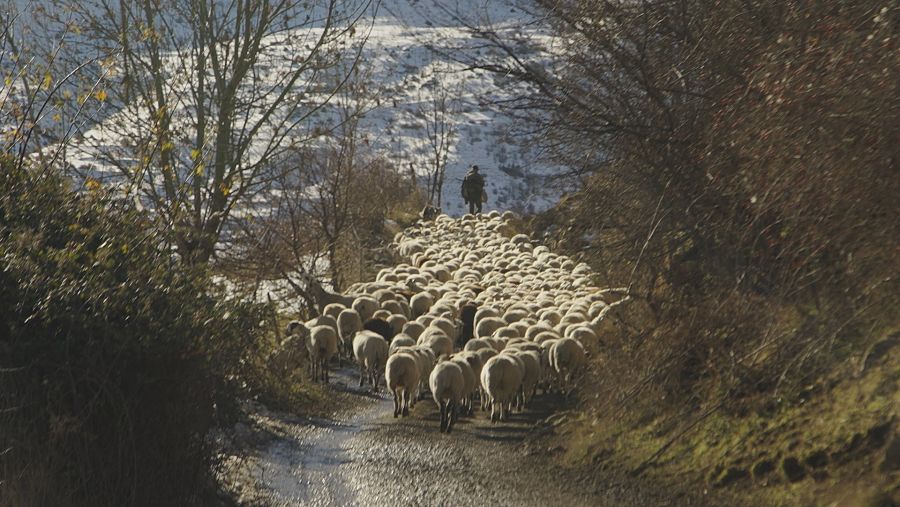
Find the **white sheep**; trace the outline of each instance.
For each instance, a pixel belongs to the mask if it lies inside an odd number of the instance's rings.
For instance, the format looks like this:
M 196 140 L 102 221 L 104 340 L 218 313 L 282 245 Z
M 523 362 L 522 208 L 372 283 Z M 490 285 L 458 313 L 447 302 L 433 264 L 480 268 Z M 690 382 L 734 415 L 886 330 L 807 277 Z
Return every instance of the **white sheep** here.
M 465 381 L 461 366 L 454 361 L 444 361 L 434 367 L 429 377 L 429 384 L 433 399 L 439 407 L 441 420 L 440 425 L 440 432 L 450 433 L 457 416 L 458 405 L 463 396 Z
M 480 381 L 491 409 L 491 422 L 505 421 L 508 416 L 511 406 L 522 383 L 523 373 L 519 363 L 510 355 L 499 354 L 487 360 L 482 369 Z
M 450 358 L 450 361 L 457 363 L 460 367 L 462 371 L 464 379 L 464 386 L 460 402 L 461 407 L 466 414 L 472 414 L 473 396 L 476 388 L 479 384 L 479 380 L 474 370 L 468 361 L 464 356 L 455 355 Z
M 410 307 L 410 317 L 414 319 L 422 315 L 427 314 L 434 302 L 434 298 L 429 292 L 419 292 L 411 297 L 409 305 Z
M 396 335 L 391 342 L 389 348 L 389 354 L 395 354 L 396 350 L 402 347 L 412 347 L 416 346 L 417 342 L 411 337 L 403 333 L 401 333 Z
M 363 329 L 361 318 L 356 310 L 350 309 L 343 309 L 337 317 L 337 322 L 338 334 L 345 354 L 349 359 L 352 355 L 352 344 L 353 338 L 357 332 Z
M 333 318 L 337 319 L 340 312 L 347 308 L 346 306 L 340 303 L 330 303 L 324 307 L 323 315 L 328 315 Z
M 550 349 L 550 364 L 557 376 L 557 383 L 564 394 L 566 393 L 570 383 L 578 373 L 580 368 L 584 365 L 586 358 L 584 349 L 580 342 L 571 338 L 564 338 L 555 342 Z
M 360 377 L 359 386 L 362 387 L 364 383 L 366 376 L 374 391 L 378 391 L 378 382 L 380 373 L 385 366 L 389 351 L 389 345 L 381 336 L 376 333 L 369 331 L 359 331 L 353 339 L 353 348 L 355 357 L 360 369 Z
M 507 326 L 507 323 L 502 318 L 496 317 L 485 317 L 478 320 L 476 316 L 475 337 L 479 338 L 492 336 L 495 331 Z
M 476 338 L 468 341 L 464 347 L 464 351 L 476 351 L 480 349 L 488 348 L 493 350 L 492 345 L 485 340 Z
M 454 357 L 466 361 L 472 372 L 472 381 L 474 385 L 471 387 L 472 393 L 469 397 L 467 407 L 468 414 L 472 414 L 474 401 L 474 393 L 478 392 L 482 400 L 484 397 L 480 382 L 480 377 L 484 362 L 482 360 L 480 355 L 475 352 L 461 352 Z
M 419 322 L 415 321 L 410 321 L 403 325 L 402 332 L 403 333 L 413 338 L 414 339 L 418 339 L 425 329 L 425 325 Z
M 540 353 L 533 350 L 520 350 L 515 352 L 516 357 L 520 359 L 524 365 L 522 383 L 518 403 L 522 409 L 526 408 L 532 398 L 536 393 L 536 386 L 541 377 L 541 358 Z
M 338 351 L 338 339 L 337 334 L 332 327 L 324 325 L 320 325 L 311 328 L 309 331 L 308 348 L 312 366 L 312 377 L 314 381 L 321 380 L 328 384 L 329 381 L 329 373 L 328 364 L 332 358 Z
M 380 307 L 378 302 L 372 296 L 359 296 L 352 303 L 351 308 L 357 311 L 362 321 L 365 322 L 371 319 L 374 314 Z
M 421 371 L 416 357 L 409 353 L 401 352 L 390 356 L 386 363 L 385 378 L 388 390 L 393 394 L 394 402 L 394 417 L 401 415 L 408 416 L 410 406 L 414 401 L 418 393 Z

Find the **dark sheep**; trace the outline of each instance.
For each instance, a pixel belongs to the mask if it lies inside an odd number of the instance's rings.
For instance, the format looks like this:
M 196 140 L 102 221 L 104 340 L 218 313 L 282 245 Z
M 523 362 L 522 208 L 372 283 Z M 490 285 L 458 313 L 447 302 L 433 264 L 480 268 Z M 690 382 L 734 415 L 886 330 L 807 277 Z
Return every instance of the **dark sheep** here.
M 392 326 L 385 320 L 378 318 L 368 319 L 363 325 L 363 329 L 374 332 L 381 336 L 390 344 L 394 336 L 394 331 Z
M 462 323 L 461 330 L 457 342 L 457 348 L 462 349 L 464 348 L 466 343 L 474 337 L 474 320 L 478 305 L 474 303 L 465 303 L 460 310 L 460 319 Z
M 429 205 L 424 207 L 420 214 L 421 218 L 426 221 L 430 221 L 439 216 L 442 212 L 441 208 Z

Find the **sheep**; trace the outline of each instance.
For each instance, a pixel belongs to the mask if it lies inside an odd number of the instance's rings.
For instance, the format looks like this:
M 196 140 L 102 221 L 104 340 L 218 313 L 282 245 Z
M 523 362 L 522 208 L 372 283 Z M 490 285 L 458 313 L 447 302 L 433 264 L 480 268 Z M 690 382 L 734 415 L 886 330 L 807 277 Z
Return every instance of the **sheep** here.
M 290 322 L 286 327 L 287 337 L 281 341 L 277 348 L 270 353 L 266 359 L 266 361 L 270 368 L 279 374 L 285 376 L 289 374 L 300 366 L 308 353 L 306 345 L 309 338 L 309 330 L 300 322 L 295 320 Z
M 291 320 L 286 326 L 285 330 L 285 334 L 288 336 L 292 335 L 296 333 L 308 334 L 308 329 L 304 324 L 304 323 L 297 320 Z
M 500 313 L 495 309 L 491 307 L 482 306 L 477 309 L 473 321 L 473 325 L 477 326 L 480 320 L 489 317 L 500 317 Z
M 507 324 L 511 324 L 519 321 L 529 317 L 530 313 L 528 310 L 519 308 L 511 308 L 501 317 Z
M 506 421 L 511 406 L 522 383 L 523 373 L 519 363 L 510 355 L 499 354 L 487 360 L 482 369 L 480 380 L 488 402 L 491 407 L 491 422 Z
M 539 333 L 547 331 L 554 332 L 553 328 L 545 322 L 540 322 L 536 324 L 529 326 L 524 335 L 526 339 L 534 341 L 534 339 Z
M 479 392 L 480 398 L 484 398 L 480 383 L 480 375 L 483 367 L 483 363 L 479 355 L 473 352 L 464 352 L 454 355 L 453 360 L 461 361 L 465 362 L 472 373 L 471 378 L 471 384 L 469 384 L 469 377 L 466 378 L 468 395 L 465 405 L 468 415 L 473 414 L 474 392 Z M 463 368 L 465 376 L 467 368 Z
M 355 333 L 363 329 L 362 325 L 362 321 L 359 315 L 355 310 L 349 308 L 341 311 L 337 318 L 337 324 L 339 337 L 345 354 L 348 358 L 352 356 L 352 341 Z
M 330 304 L 337 303 L 349 308 L 353 302 L 353 298 L 339 293 L 334 293 L 326 290 L 316 278 L 312 276 L 306 276 L 305 280 L 308 293 L 316 303 L 317 309 L 320 314 L 324 314 L 325 308 Z
M 478 338 L 490 336 L 497 330 L 506 326 L 508 324 L 504 320 L 498 317 L 486 317 L 476 321 L 476 325 L 475 336 Z
M 583 344 L 588 343 L 588 344 L 597 343 L 597 336 L 593 329 L 585 325 L 579 326 L 572 326 L 566 329 L 564 333 L 564 337 L 576 339 Z
M 522 387 L 520 391 L 520 396 L 519 405 L 524 409 L 536 393 L 536 386 L 541 377 L 541 358 L 540 353 L 533 350 L 521 350 L 514 353 L 523 362 L 525 367 L 523 372 Z
M 353 301 L 351 307 L 358 312 L 362 321 L 364 322 L 372 318 L 373 314 L 379 309 L 379 303 L 373 297 L 367 296 L 360 296 Z
M 332 328 L 336 332 L 338 331 L 338 327 L 337 322 L 333 317 L 329 315 L 324 314 L 310 320 L 305 323 L 305 326 L 310 329 L 317 326 L 327 326 Z
M 419 292 L 411 297 L 409 305 L 410 305 L 410 316 L 414 319 L 422 315 L 426 314 L 434 303 L 434 298 L 429 292 Z
M 388 319 L 393 314 L 389 311 L 384 309 L 379 309 L 374 312 L 369 320 L 375 319 L 379 319 L 385 321 L 389 320 Z
M 309 331 L 308 348 L 312 366 L 312 377 L 314 381 L 322 380 L 327 384 L 329 381 L 329 375 L 328 364 L 331 359 L 338 351 L 338 339 L 337 334 L 332 327 L 323 325 L 313 327 Z
M 461 348 L 470 340 L 474 337 L 474 325 L 475 315 L 478 308 L 477 304 L 469 302 L 463 305 L 460 309 L 459 315 L 462 323 L 458 339 L 457 346 Z
M 398 314 L 392 314 L 386 319 L 388 323 L 391 327 L 393 331 L 394 336 L 401 333 L 404 327 L 408 321 L 404 315 Z
M 452 361 L 445 361 L 436 365 L 429 376 L 429 384 L 433 399 L 439 407 L 441 420 L 440 425 L 440 432 L 450 433 L 457 416 L 458 405 L 463 396 L 465 385 L 465 379 L 460 365 Z
M 574 339 L 570 338 L 564 338 L 559 340 L 550 347 L 550 364 L 557 376 L 557 383 L 564 394 L 567 394 L 568 384 L 578 372 L 580 368 L 585 362 L 585 352 L 581 343 Z
M 424 344 L 430 348 L 434 353 L 437 358 L 443 355 L 450 355 L 453 351 L 453 343 L 451 339 L 445 335 L 439 332 L 428 334 Z
M 392 354 L 400 348 L 403 347 L 412 347 L 416 345 L 416 340 L 412 339 L 412 338 L 405 334 L 401 333 L 401 334 L 396 335 L 390 344 L 389 349 L 389 354 Z
M 472 411 L 473 394 L 479 382 L 473 369 L 465 357 L 455 355 L 450 357 L 450 361 L 457 363 L 460 367 L 462 371 L 464 379 L 464 386 L 460 402 L 460 406 L 465 414 L 471 415 Z
M 363 386 L 366 375 L 374 390 L 378 391 L 378 385 L 379 375 L 385 365 L 389 350 L 389 345 L 381 336 L 376 333 L 364 330 L 357 333 L 353 341 L 354 354 L 360 369 L 360 376 L 359 387 Z
M 381 309 L 387 311 L 391 315 L 396 315 L 401 316 L 408 320 L 404 306 L 400 302 L 396 300 L 390 300 L 382 303 L 381 305 Z
M 331 318 L 337 319 L 339 315 L 343 310 L 347 308 L 346 306 L 340 303 L 330 303 L 324 307 L 323 311 L 323 315 L 327 315 L 333 317 Z
M 493 349 L 490 343 L 482 339 L 474 339 L 467 342 L 464 348 L 465 351 L 476 351 L 480 349 L 486 348 Z
M 420 335 L 424 332 L 425 328 L 423 324 L 416 321 L 410 321 L 403 325 L 402 332 L 407 335 L 414 339 L 418 339 Z
M 363 329 L 365 330 L 374 332 L 378 334 L 388 343 L 390 343 L 394 336 L 394 331 L 392 326 L 385 320 L 378 318 L 373 318 L 363 322 Z
M 431 325 L 440 328 L 454 343 L 457 336 L 457 328 L 454 322 L 448 319 L 444 318 L 437 318 L 432 321 Z
M 421 372 L 416 357 L 409 353 L 401 352 L 389 357 L 386 363 L 385 378 L 388 390 L 393 394 L 394 402 L 394 417 L 396 418 L 401 415 L 408 416 L 410 407 L 418 393 Z
M 381 306 L 386 302 L 396 300 L 396 294 L 390 289 L 385 288 L 383 289 L 379 289 L 373 292 L 371 295 Z
M 514 328 L 506 326 L 508 327 L 502 327 L 496 330 L 490 337 L 497 338 L 518 338 L 522 335 Z

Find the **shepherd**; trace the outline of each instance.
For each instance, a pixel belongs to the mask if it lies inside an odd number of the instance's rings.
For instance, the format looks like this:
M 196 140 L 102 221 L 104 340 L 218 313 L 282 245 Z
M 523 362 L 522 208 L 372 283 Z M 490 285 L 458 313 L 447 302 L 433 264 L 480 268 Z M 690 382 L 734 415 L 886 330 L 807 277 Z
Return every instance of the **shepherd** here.
M 482 212 L 482 203 L 486 201 L 486 193 L 484 187 L 485 184 L 483 176 L 479 173 L 479 167 L 476 165 L 472 165 L 471 169 L 467 172 L 462 182 L 461 192 L 464 200 L 469 207 L 469 213 L 473 214 Z

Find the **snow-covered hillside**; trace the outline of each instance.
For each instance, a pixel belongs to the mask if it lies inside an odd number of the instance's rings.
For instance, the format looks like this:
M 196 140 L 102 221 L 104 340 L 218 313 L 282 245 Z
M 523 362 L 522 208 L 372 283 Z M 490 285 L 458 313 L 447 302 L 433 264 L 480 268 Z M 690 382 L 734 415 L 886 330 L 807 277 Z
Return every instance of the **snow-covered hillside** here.
M 447 155 L 447 166 L 442 201 L 443 210 L 452 215 L 462 215 L 464 208 L 459 189 L 462 176 L 470 165 L 479 164 L 486 179 L 489 198 L 485 209 L 532 211 L 545 209 L 558 199 L 558 193 L 545 184 L 545 176 L 560 169 L 540 162 L 529 141 L 515 134 L 513 121 L 496 106 L 523 92 L 520 85 L 501 75 L 467 68 L 462 62 L 497 56 L 466 25 L 485 30 L 505 30 L 523 40 L 528 39 L 534 61 L 542 60 L 553 39 L 541 32 L 541 26 L 528 11 L 536 8 L 530 0 L 461 0 L 454 2 L 435 0 L 383 0 L 370 17 L 371 31 L 361 23 L 357 38 L 367 37 L 363 54 L 364 64 L 378 99 L 361 122 L 369 144 L 405 170 L 411 167 L 421 176 L 426 173 L 434 158 L 426 130 L 424 113 L 432 107 L 434 94 L 446 89 L 451 115 L 446 119 L 456 132 Z M 108 178 L 116 173 L 103 166 L 94 150 L 96 145 L 115 146 L 123 143 L 101 122 L 84 133 L 85 142 L 68 150 L 67 161 L 76 167 Z M 279 58 L 271 58 L 266 62 L 272 74 L 278 74 Z M 311 121 L 330 122 L 329 109 L 325 109 Z

